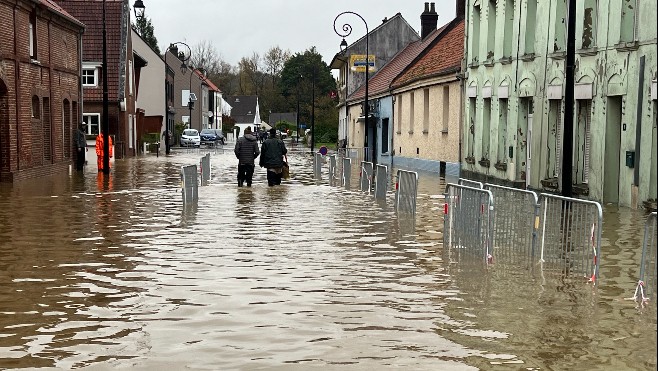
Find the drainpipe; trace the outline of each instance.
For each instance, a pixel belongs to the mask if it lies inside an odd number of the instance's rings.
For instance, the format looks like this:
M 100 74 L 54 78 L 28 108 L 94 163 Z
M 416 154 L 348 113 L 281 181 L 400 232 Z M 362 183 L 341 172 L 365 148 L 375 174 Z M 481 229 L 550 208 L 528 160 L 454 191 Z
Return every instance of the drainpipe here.
M 637 98 L 636 129 L 635 152 L 634 175 L 634 179 L 633 183 L 637 188 L 639 185 L 640 158 L 641 150 L 642 121 L 641 119 L 642 115 L 644 86 L 645 57 L 645 56 L 640 57 L 639 73 L 638 94 Z

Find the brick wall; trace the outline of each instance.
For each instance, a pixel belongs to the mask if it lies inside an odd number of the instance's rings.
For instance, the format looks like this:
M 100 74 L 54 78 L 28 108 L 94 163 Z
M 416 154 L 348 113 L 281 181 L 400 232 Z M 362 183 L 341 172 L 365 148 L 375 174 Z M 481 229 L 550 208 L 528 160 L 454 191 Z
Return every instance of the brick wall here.
M 73 130 L 79 117 L 79 49 L 80 27 L 42 8 L 32 8 L 33 2 L 21 1 L 14 8 L 4 0 L 0 1 L 0 181 L 11 181 L 44 176 L 68 170 L 71 163 Z M 36 38 L 37 48 L 36 59 L 30 58 L 29 41 L 30 15 L 33 11 L 36 16 Z

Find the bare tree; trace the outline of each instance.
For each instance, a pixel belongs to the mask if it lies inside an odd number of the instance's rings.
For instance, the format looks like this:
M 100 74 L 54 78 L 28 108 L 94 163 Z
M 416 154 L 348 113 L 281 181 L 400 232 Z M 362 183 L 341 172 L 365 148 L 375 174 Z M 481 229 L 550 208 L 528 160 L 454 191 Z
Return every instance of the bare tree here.
M 250 58 L 244 57 L 239 61 L 240 87 L 243 94 L 251 95 L 249 94 L 258 95 L 263 89 L 266 76 L 262 71 L 261 58 L 258 53 L 254 52 Z
M 286 62 L 291 57 L 291 53 L 289 50 L 283 51 L 279 46 L 275 46 L 268 50 L 264 57 L 264 64 L 267 71 L 270 75 L 272 82 L 271 80 L 273 89 L 276 84 L 282 70 Z

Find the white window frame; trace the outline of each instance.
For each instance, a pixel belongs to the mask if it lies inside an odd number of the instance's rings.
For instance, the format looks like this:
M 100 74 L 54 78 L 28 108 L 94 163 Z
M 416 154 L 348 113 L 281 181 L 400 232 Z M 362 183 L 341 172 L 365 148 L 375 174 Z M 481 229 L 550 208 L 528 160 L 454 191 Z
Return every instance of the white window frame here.
M 86 123 L 87 129 L 86 134 L 89 135 L 96 135 L 100 133 L 101 127 L 101 114 L 99 113 L 83 113 L 83 122 Z M 95 117 L 97 118 L 98 126 L 98 132 L 93 132 L 92 130 L 92 126 L 89 121 L 90 116 L 91 117 Z
M 102 64 L 98 63 L 83 62 L 82 70 L 82 74 L 81 78 L 83 87 L 95 87 L 99 86 L 99 70 Z M 93 84 L 85 83 L 85 72 L 88 71 L 93 71 L 93 76 L 94 82 Z
M 129 95 L 132 96 L 133 94 L 133 83 L 134 85 L 133 78 L 133 62 L 131 61 L 127 62 L 129 63 Z

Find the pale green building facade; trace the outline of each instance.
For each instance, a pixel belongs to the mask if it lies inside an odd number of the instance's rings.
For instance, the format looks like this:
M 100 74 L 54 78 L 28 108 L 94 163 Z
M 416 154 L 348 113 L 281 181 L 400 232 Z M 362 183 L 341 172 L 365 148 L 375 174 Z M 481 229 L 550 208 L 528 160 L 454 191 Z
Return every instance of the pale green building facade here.
M 465 100 L 462 145 L 462 176 L 543 191 L 560 191 L 561 169 L 561 151 L 563 130 L 567 0 L 469 0 L 466 9 L 465 63 L 463 67 Z M 643 201 L 656 198 L 656 122 L 658 114 L 656 95 L 656 0 L 578 0 L 577 9 L 573 165 L 574 192 L 580 197 L 632 207 L 641 206 Z

